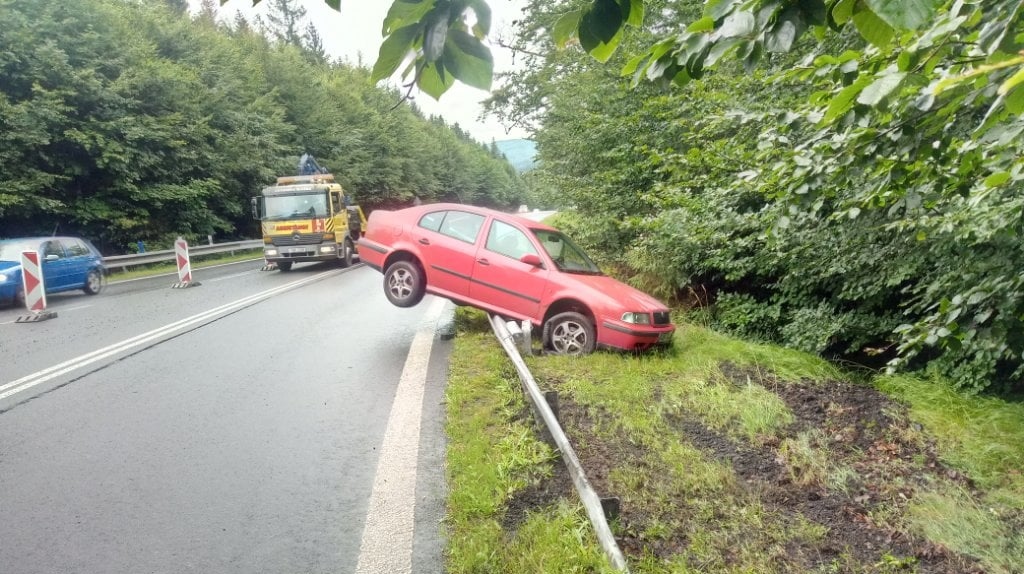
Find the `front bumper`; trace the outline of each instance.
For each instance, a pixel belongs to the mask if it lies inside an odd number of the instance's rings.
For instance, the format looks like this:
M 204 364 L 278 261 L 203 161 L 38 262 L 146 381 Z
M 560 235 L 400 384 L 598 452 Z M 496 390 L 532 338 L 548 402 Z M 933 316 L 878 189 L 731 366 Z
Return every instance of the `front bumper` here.
M 338 245 L 334 243 L 320 243 L 316 244 L 284 246 L 265 246 L 264 251 L 264 256 L 267 261 L 272 263 L 283 262 L 309 262 L 332 261 L 338 259 Z
M 675 326 L 670 324 L 662 326 L 637 325 L 605 320 L 598 327 L 597 342 L 600 346 L 630 351 L 641 351 L 656 346 L 668 346 L 672 344 L 675 330 Z

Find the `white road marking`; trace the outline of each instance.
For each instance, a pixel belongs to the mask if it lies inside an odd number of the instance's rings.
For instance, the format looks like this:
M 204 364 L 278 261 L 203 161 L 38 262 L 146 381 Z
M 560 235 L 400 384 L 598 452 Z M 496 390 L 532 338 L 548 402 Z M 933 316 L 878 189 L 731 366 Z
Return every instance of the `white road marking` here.
M 409 574 L 412 569 L 416 475 L 423 399 L 429 361 L 437 322 L 447 301 L 436 298 L 425 315 L 424 322 L 414 337 L 398 386 L 387 426 L 376 472 L 361 544 L 356 574 Z
M 325 278 L 331 275 L 339 274 L 342 270 L 334 270 L 315 275 L 270 289 L 203 312 L 69 360 L 0 386 L 0 400 L 101 360 L 185 330 L 194 325 L 205 322 L 279 294 Z
M 177 270 L 170 272 L 128 279 L 119 279 L 109 282 L 110 285 L 117 284 L 127 283 L 162 277 L 177 276 Z M 201 267 L 197 267 L 192 271 L 211 269 L 255 261 L 264 259 L 262 256 L 256 258 L 220 264 Z
M 240 277 L 259 272 L 257 271 L 253 270 L 229 275 L 222 277 L 211 279 L 207 279 L 202 282 L 206 283 L 211 283 Z

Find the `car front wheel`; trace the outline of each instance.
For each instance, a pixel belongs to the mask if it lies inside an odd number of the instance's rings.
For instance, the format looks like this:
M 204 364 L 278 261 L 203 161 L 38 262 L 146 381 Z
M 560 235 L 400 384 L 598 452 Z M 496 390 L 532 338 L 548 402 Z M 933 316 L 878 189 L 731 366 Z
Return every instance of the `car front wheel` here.
M 592 353 L 596 346 L 596 338 L 594 326 L 588 318 L 578 312 L 565 312 L 554 316 L 544 324 L 543 339 L 550 350 L 556 354 L 576 356 Z
M 88 272 L 83 289 L 84 292 L 89 295 L 95 295 L 99 293 L 102 288 L 102 275 L 98 270 L 94 269 Z
M 384 274 L 384 288 L 387 299 L 394 305 L 400 307 L 412 307 L 419 303 L 425 295 L 425 283 L 422 271 L 415 263 L 403 260 L 392 263 L 386 270 Z

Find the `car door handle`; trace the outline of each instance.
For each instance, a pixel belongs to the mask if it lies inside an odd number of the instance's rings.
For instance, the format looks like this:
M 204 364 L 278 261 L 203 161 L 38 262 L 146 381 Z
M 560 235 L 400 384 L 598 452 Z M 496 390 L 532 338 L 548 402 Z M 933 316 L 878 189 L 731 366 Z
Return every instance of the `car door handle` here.
M 429 240 L 425 238 L 422 238 L 418 240 L 419 243 L 423 245 L 430 245 L 430 241 Z
M 489 261 L 485 258 L 480 258 L 482 259 L 478 259 L 477 262 L 478 263 L 482 265 L 490 265 Z

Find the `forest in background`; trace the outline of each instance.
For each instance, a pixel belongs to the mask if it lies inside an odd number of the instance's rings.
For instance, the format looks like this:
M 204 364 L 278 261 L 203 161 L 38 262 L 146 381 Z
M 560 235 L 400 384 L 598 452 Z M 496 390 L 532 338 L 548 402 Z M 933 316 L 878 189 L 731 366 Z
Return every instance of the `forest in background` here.
M 224 239 L 259 235 L 249 211 L 249 198 L 280 175 L 293 174 L 300 155 L 309 152 L 325 165 L 364 208 L 407 206 L 414 201 L 454 201 L 505 208 L 522 204 L 525 186 L 494 145 L 474 141 L 467 133 L 437 117 L 426 118 L 396 90 L 371 85 L 369 67 L 331 60 L 297 0 L 274 0 L 268 21 L 219 23 L 214 2 L 207 0 L 201 12 L 190 17 L 185 0 L 1 0 L 0 5 L 0 184 L 0 237 L 58 233 L 86 236 L 108 254 L 122 253 L 141 240 L 154 247 L 168 245 L 177 236 Z
M 572 25 L 600 30 L 599 3 L 588 0 L 532 0 L 515 32 L 525 68 L 508 76 L 489 101 L 491 110 L 536 132 L 540 166 L 527 176 L 533 188 L 530 204 L 575 210 L 580 216 L 560 222 L 611 268 L 659 296 L 685 299 L 718 328 L 756 340 L 769 341 L 865 365 L 934 372 L 964 391 L 1012 393 L 1024 390 L 1024 101 L 1024 3 L 1019 0 L 968 1 L 918 0 L 901 3 L 842 0 L 631 0 L 645 9 L 643 24 L 622 32 L 610 24 L 605 31 L 619 50 L 601 56 L 582 34 L 574 39 Z

